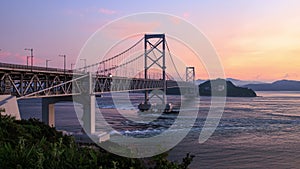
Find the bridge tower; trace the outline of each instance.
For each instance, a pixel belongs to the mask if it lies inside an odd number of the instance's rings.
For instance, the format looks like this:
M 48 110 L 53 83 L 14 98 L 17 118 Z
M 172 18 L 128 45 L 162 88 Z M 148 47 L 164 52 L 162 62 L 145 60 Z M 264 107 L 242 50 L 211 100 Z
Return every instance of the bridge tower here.
M 197 96 L 199 91 L 198 92 L 198 88 L 195 84 L 195 67 L 186 67 L 186 82 L 188 82 L 186 87 L 184 91 L 186 96 L 191 97 L 195 97 Z
M 195 81 L 195 67 L 186 67 L 186 82 L 190 82 L 194 83 Z
M 166 70 L 165 51 L 166 43 L 165 34 L 145 34 L 144 39 L 144 76 L 145 80 L 149 79 L 148 76 L 148 72 L 151 67 L 158 66 L 161 70 L 162 68 L 162 77 L 161 77 L 163 88 L 163 92 L 164 94 L 162 98 L 162 104 L 165 105 L 166 101 L 165 102 L 166 84 Z M 149 110 L 150 108 L 150 104 L 148 103 L 149 99 L 149 91 L 145 89 L 145 95 L 144 102 L 143 106 L 140 107 L 140 110 Z M 158 53 L 159 55 L 158 56 L 154 53 Z

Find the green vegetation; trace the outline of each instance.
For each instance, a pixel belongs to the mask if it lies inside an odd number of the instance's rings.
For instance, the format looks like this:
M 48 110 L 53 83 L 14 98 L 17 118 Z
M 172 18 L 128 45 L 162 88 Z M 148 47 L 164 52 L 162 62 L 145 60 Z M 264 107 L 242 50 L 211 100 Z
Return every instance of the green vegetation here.
M 164 169 L 171 168 L 180 169 L 187 168 L 194 157 L 188 154 L 183 160 L 181 164 L 169 161 L 166 158 L 167 154 L 160 155 L 152 158 L 142 159 L 132 159 L 118 156 L 110 153 L 94 145 L 87 145 L 83 146 L 75 143 L 74 138 L 70 136 L 66 136 L 52 128 L 35 119 L 23 120 L 18 121 L 9 116 L 4 116 L 0 115 L 0 168 L 6 168 L 23 169 L 27 168 L 34 169 L 51 168 L 55 169 L 76 168 L 82 169 L 89 168 L 98 168 L 102 169 L 111 168 L 128 168 L 132 169 L 137 168 L 153 168 L 157 169 L 161 168 Z
M 0 113 L 5 113 L 5 108 L 1 107 L 0 108 Z

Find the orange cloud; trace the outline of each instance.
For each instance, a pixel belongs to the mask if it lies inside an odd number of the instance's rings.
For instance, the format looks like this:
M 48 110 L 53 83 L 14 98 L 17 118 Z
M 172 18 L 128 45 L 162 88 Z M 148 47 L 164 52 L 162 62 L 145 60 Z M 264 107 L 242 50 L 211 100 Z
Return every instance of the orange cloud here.
M 232 30 L 222 30 L 223 34 L 219 38 L 215 36 L 213 40 L 215 46 L 222 59 L 223 65 L 227 76 L 247 80 L 260 80 L 273 81 L 279 79 L 286 78 L 300 80 L 300 74 L 299 70 L 300 64 L 300 56 L 299 58 L 300 50 L 300 29 L 299 31 L 300 23 L 300 19 L 292 17 L 287 19 L 286 16 L 283 18 L 262 18 L 250 21 L 240 25 Z

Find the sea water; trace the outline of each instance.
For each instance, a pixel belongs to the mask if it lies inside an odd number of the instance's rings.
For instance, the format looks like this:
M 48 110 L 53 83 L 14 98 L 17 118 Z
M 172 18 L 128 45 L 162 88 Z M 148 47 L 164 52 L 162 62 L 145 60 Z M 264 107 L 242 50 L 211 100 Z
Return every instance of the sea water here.
M 175 161 L 180 161 L 188 152 L 195 156 L 190 168 L 300 168 L 300 92 L 258 92 L 259 97 L 253 98 L 227 98 L 225 108 L 217 128 L 213 134 L 206 142 L 201 144 L 198 142 L 199 136 L 205 122 L 210 105 L 210 97 L 201 97 L 197 107 L 192 107 L 191 111 L 198 110 L 198 115 L 196 121 L 187 127 L 192 127 L 187 136 L 176 146 L 169 153 L 169 159 Z M 113 96 L 119 99 L 111 99 L 110 95 L 97 98 L 97 106 L 105 118 L 105 121 L 111 125 L 115 130 L 110 133 L 112 136 L 117 133 L 133 137 L 151 137 L 169 129 L 176 119 L 179 118 L 176 114 L 170 114 L 162 115 L 153 113 L 143 114 L 137 113 L 136 108 L 143 98 L 143 94 L 130 94 L 130 97 L 123 97 L 121 94 Z M 67 102 L 55 103 L 56 121 L 56 128 L 76 133 L 81 132 L 80 120 L 77 116 L 82 116 L 82 105 L 75 103 Z M 22 119 L 33 117 L 41 119 L 41 99 L 27 99 L 18 101 Z M 169 96 L 168 99 L 174 102 L 180 102 L 179 96 Z M 97 114 L 97 129 L 101 128 L 102 119 Z M 142 125 L 141 121 L 135 121 L 131 119 L 144 119 L 149 123 Z M 181 130 L 188 126 L 177 126 L 177 130 Z M 187 122 L 194 120 L 184 117 Z M 74 106 L 77 111 L 75 114 Z M 169 131 L 175 133 L 178 131 Z

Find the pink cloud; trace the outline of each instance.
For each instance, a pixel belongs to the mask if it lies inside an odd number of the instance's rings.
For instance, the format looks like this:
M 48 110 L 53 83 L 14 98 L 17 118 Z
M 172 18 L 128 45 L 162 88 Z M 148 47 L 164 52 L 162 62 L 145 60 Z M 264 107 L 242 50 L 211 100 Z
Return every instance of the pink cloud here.
M 0 51 L 0 60 L 1 58 L 0 62 L 6 63 L 21 64 L 26 64 L 26 56 L 22 55 L 19 53 L 14 53 L 7 51 Z
M 0 51 L 0 56 L 1 58 L 5 58 L 10 56 L 13 54 L 11 52 L 5 51 L 1 52 L 3 51 Z
M 1 61 L 0 62 L 16 64 L 26 65 L 27 61 L 27 56 L 26 54 L 22 54 L 17 52 L 18 53 L 14 53 L 7 51 L 3 51 L 5 52 L 0 51 L 0 57 Z M 45 65 L 45 59 L 43 58 L 38 57 L 34 57 L 34 65 L 37 66 L 41 66 Z M 29 64 L 31 64 L 31 60 L 29 57 Z
M 117 13 L 117 11 L 103 8 L 100 8 L 98 11 L 99 13 L 107 15 L 111 15 Z
M 184 18 L 187 19 L 190 17 L 190 13 L 188 12 L 184 12 L 183 15 Z
M 103 32 L 107 37 L 114 39 L 121 39 L 128 36 L 129 35 L 144 33 L 149 32 L 155 32 L 155 31 L 160 25 L 160 23 L 158 22 L 144 22 L 136 21 L 122 20 L 111 24 L 109 28 L 110 29 L 104 29 Z

